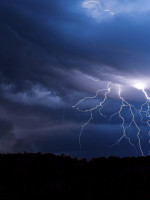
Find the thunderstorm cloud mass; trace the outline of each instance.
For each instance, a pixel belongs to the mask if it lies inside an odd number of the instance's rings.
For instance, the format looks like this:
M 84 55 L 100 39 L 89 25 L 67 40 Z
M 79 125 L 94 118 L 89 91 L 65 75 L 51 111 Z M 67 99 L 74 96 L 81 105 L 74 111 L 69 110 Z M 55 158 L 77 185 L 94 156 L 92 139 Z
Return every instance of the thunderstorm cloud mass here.
M 73 156 L 90 158 L 100 156 L 128 156 L 149 155 L 150 151 L 150 28 L 149 24 L 150 14 L 150 0 L 132 0 L 44 0 L 0 0 L 0 7 L 0 126 L 0 153 L 33 152 L 50 152 L 58 154 L 64 153 Z

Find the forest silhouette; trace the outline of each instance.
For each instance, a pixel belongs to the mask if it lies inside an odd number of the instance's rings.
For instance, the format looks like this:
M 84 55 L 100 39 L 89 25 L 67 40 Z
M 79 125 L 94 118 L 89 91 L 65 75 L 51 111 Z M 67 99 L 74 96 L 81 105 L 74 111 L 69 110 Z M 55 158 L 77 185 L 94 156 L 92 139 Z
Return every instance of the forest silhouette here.
M 77 200 L 109 199 L 122 200 L 126 199 L 141 200 L 146 200 L 150 199 L 150 157 L 124 158 L 114 157 L 104 158 L 104 157 L 92 159 L 89 161 L 82 159 L 72 158 L 63 154 L 59 156 L 52 154 L 44 154 L 38 153 L 34 154 L 30 153 L 26 153 L 22 154 L 0 154 L 0 200 L 6 199 L 13 200 L 11 199 L 30 200 L 41 198 L 39 199 Z

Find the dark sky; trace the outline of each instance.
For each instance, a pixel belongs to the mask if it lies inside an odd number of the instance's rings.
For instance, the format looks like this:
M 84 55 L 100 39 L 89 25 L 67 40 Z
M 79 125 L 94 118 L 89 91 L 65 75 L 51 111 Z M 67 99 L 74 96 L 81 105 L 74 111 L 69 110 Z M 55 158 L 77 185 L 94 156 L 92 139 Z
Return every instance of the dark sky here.
M 90 157 L 115 155 L 120 156 L 132 156 L 141 155 L 140 144 L 144 155 L 149 154 L 150 147 L 149 140 L 149 113 L 143 112 L 143 123 L 141 117 L 136 109 L 140 109 L 142 104 L 146 101 L 146 97 L 141 89 L 136 86 L 141 83 L 148 95 L 149 86 L 150 82 L 149 78 L 150 70 L 150 28 L 149 24 L 150 14 L 150 4 L 149 0 L 141 1 L 143 0 L 103 0 L 99 1 L 75 0 L 0 0 L 0 114 L 0 153 L 15 152 L 41 152 L 64 153 L 74 156 L 91 158 Z M 93 111 L 93 120 L 84 129 L 81 136 L 81 149 L 79 143 L 79 136 L 82 125 L 87 122 L 90 116 L 90 112 L 80 112 L 72 106 L 85 97 L 94 96 L 97 90 L 102 89 L 107 89 L 108 82 L 111 82 L 111 90 L 106 101 L 103 105 L 103 109 L 104 117 L 99 114 L 99 107 Z M 135 106 L 134 113 L 136 124 L 132 122 L 131 127 L 127 128 L 127 137 L 131 139 L 132 146 L 127 138 L 122 138 L 119 144 L 114 145 L 123 134 L 122 119 L 119 115 L 115 115 L 110 122 L 109 118 L 112 114 L 119 111 L 121 105 L 125 105 L 121 114 L 124 119 L 125 127 L 129 126 L 133 118 L 129 108 L 126 103 L 122 104 L 122 100 L 118 95 L 119 90 L 118 85 L 120 85 L 123 98 L 125 98 L 129 104 Z M 93 99 L 86 99 L 78 105 L 78 108 L 83 110 L 92 108 L 102 102 L 105 96 L 103 91 L 98 94 L 97 98 Z M 150 109 L 146 103 L 143 107 L 144 111 Z M 138 133 L 137 125 L 141 131 Z

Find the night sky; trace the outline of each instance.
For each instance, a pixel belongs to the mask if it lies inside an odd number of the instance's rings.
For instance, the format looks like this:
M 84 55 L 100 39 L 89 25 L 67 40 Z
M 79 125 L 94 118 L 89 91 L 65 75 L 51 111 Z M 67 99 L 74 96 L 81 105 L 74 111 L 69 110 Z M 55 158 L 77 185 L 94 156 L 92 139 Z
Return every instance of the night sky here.
M 0 153 L 36 152 L 40 152 L 44 153 L 49 152 L 59 154 L 64 153 L 73 156 L 88 158 L 102 156 L 137 156 L 142 154 L 139 148 L 139 139 L 144 155 L 148 155 L 150 150 L 148 117 L 146 112 L 142 112 L 143 120 L 141 122 L 141 117 L 137 111 L 147 99 L 142 90 L 143 89 L 150 95 L 149 91 L 150 87 L 150 27 L 149 23 L 150 17 L 150 0 L 103 0 L 97 1 L 75 0 L 2 0 L 0 2 Z M 117 144 L 118 139 L 122 137 L 123 131 L 121 126 L 123 121 L 117 114 L 110 120 L 112 114 L 118 112 L 122 103 L 118 93 L 118 85 L 121 89 L 121 95 L 124 99 L 135 107 L 134 112 L 135 119 L 140 131 L 138 136 L 135 124 L 131 124 L 126 133 L 134 147 L 129 142 L 127 138 L 124 138 Z M 104 99 L 104 91 L 99 93 L 97 97 L 93 99 L 86 99 L 75 108 L 72 107 L 85 97 L 93 97 L 98 89 L 107 89 L 108 82 L 111 82 L 111 92 L 109 93 L 101 111 L 104 116 L 100 115 L 99 108 L 93 111 L 93 118 L 89 124 L 84 127 L 81 137 L 81 149 L 79 143 L 79 136 L 83 124 L 87 122 L 90 117 L 90 112 L 79 112 L 77 108 L 83 110 L 90 109 L 95 106 Z M 131 113 L 127 105 L 122 111 L 122 115 L 125 119 L 125 127 L 129 126 L 132 120 Z M 144 104 L 143 109 L 147 110 L 148 105 Z M 140 84 L 142 88 L 137 87 Z

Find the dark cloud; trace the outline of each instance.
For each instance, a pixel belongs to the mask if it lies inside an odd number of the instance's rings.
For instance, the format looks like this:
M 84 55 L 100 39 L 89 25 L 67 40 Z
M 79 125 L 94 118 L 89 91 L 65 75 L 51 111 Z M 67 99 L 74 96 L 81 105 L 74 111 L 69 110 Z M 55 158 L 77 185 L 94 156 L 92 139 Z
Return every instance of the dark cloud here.
M 69 87 L 68 83 L 72 82 L 66 77 L 71 74 L 74 69 L 81 71 L 85 73 L 98 74 L 102 78 L 104 72 L 109 73 L 107 69 L 113 69 L 115 74 L 117 69 L 119 73 L 125 72 L 128 74 L 134 71 L 135 73 L 147 72 L 149 60 L 149 30 L 147 27 L 147 16 L 142 20 L 140 19 L 137 23 L 137 20 L 124 15 L 119 17 L 118 15 L 111 20 L 98 22 L 91 18 L 86 16 L 83 8 L 79 8 L 83 1 L 47 1 L 43 2 L 37 1 L 8 1 L 10 0 L 1 3 L 1 53 L 1 73 L 4 80 L 10 83 L 14 83 L 15 92 L 16 91 L 30 88 L 32 84 L 39 83 L 52 90 L 56 89 L 60 92 L 64 91 L 62 84 L 65 88 Z
M 103 10 L 100 14 L 88 8 L 83 8 L 83 0 L 47 0 L 43 1 L 39 0 L 2 0 L 0 3 L 0 61 L 0 108 L 1 116 L 7 120 L 0 122 L 0 126 L 4 126 L 2 129 L 2 141 L 8 142 L 8 151 L 17 152 L 25 149 L 36 151 L 36 150 L 57 152 L 66 151 L 78 152 L 78 137 L 81 125 L 88 119 L 89 114 L 79 115 L 72 107 L 79 99 L 85 96 L 93 95 L 100 86 L 106 88 L 106 81 L 111 81 L 115 83 L 127 83 L 128 79 L 148 77 L 149 72 L 150 30 L 148 26 L 149 12 L 149 4 L 146 0 L 146 6 L 139 0 L 132 3 L 129 1 L 118 1 L 120 0 L 102 2 L 102 8 L 114 11 L 115 15 L 110 15 Z M 104 111 L 109 116 L 112 111 L 114 106 L 118 105 L 117 93 L 114 92 L 114 96 L 110 96 L 113 100 L 113 105 L 110 103 Z M 96 115 L 94 124 L 107 124 L 106 120 Z M 101 79 L 101 81 L 96 83 L 86 77 L 89 75 Z M 110 124 L 110 129 L 114 124 L 118 124 L 121 122 L 116 118 Z M 126 92 L 128 99 L 135 94 L 130 90 L 132 92 Z M 87 105 L 95 105 L 96 102 L 87 102 Z M 89 153 L 90 143 L 85 151 Z M 77 130 L 75 137 L 74 130 Z M 99 99 L 103 96 L 99 94 Z
M 28 151 L 32 151 L 32 149 L 29 143 L 27 145 L 25 140 L 24 142 L 23 140 L 16 137 L 14 131 L 13 125 L 12 122 L 5 119 L 0 119 L 0 152 L 3 153 L 21 152 Z

